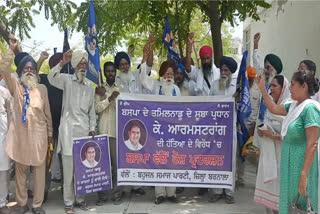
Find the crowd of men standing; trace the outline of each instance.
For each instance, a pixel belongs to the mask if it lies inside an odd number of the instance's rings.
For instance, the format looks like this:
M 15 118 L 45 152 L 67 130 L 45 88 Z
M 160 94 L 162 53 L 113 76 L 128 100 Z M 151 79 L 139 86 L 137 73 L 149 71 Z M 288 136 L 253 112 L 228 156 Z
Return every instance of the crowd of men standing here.
M 201 63 L 200 69 L 192 64 L 191 51 L 193 40 L 193 33 L 188 35 L 187 55 L 182 64 L 178 64 L 173 60 L 166 60 L 161 64 L 159 72 L 159 81 L 150 77 L 153 60 L 154 35 L 151 35 L 144 49 L 142 62 L 134 72 L 131 71 L 131 60 L 128 54 L 124 52 L 117 52 L 113 62 L 106 62 L 103 67 L 103 71 L 106 81 L 94 91 L 92 85 L 86 77 L 88 62 L 88 53 L 83 50 L 68 51 L 64 53 L 57 53 L 50 57 L 49 61 L 50 71 L 48 75 L 38 75 L 39 67 L 48 56 L 44 54 L 37 64 L 29 54 L 22 52 L 16 54 L 14 60 L 17 66 L 16 76 L 12 75 L 11 63 L 19 44 L 15 39 L 10 40 L 10 47 L 7 54 L 3 57 L 0 63 L 0 80 L 4 80 L 6 87 L 0 86 L 0 213 L 23 213 L 28 212 L 27 171 L 31 166 L 34 176 L 34 183 L 32 212 L 38 214 L 45 213 L 42 204 L 46 197 L 48 189 L 46 182 L 46 158 L 48 146 L 54 145 L 56 152 L 60 154 L 59 162 L 62 170 L 63 196 L 65 212 L 69 214 L 74 213 L 75 206 L 83 210 L 89 209 L 84 196 L 75 196 L 73 177 L 73 171 L 72 138 L 105 134 L 109 136 L 112 171 L 113 187 L 111 193 L 113 204 L 117 205 L 121 203 L 126 191 L 131 191 L 138 196 L 146 193 L 141 187 L 127 187 L 117 186 L 116 123 L 116 99 L 120 93 L 149 94 L 168 96 L 213 96 L 217 95 L 234 96 L 236 92 L 236 79 L 234 75 L 238 68 L 237 62 L 231 57 L 223 56 L 218 69 L 213 62 L 213 49 L 208 46 L 203 46 L 199 52 Z M 282 63 L 279 57 L 273 54 L 267 55 L 262 66 L 257 52 L 260 36 L 256 34 L 253 58 L 254 66 L 247 69 L 251 96 L 252 114 L 247 123 L 251 135 L 258 131 L 257 126 L 263 123 L 263 109 L 261 109 L 261 94 L 254 80 L 256 73 L 263 74 L 268 89 L 274 77 L 282 72 Z M 8 209 L 6 205 L 8 193 L 8 174 L 10 167 L 10 160 L 15 162 L 16 179 L 15 184 L 17 205 L 13 208 Z M 174 203 L 179 201 L 176 195 L 178 189 L 174 187 L 155 187 L 155 204 L 159 204 L 167 200 Z M 227 204 L 235 203 L 233 190 L 214 188 L 209 190 L 209 196 L 208 201 L 213 203 L 223 198 Z M 243 183 L 243 163 L 237 157 L 237 179 L 239 183 Z M 103 205 L 107 198 L 107 193 L 99 191 L 96 205 Z M 75 71 L 72 75 L 64 72 L 64 67 L 70 62 Z M 306 61 L 304 65 L 309 66 Z

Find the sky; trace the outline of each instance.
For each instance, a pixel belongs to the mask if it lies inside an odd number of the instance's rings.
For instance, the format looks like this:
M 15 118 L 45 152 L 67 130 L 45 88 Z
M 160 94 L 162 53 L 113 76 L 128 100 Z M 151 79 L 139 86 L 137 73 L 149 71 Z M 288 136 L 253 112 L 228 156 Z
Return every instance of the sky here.
M 36 56 L 42 52 L 40 51 L 47 51 L 51 56 L 53 53 L 53 48 L 58 47 L 57 51 L 61 53 L 63 46 L 64 32 L 60 32 L 57 25 L 51 26 L 51 21 L 45 19 L 45 18 L 42 12 L 40 15 L 34 15 L 33 18 L 35 20 L 36 27 L 32 29 L 30 33 L 31 39 L 27 39 L 22 42 L 22 47 L 24 51 L 29 52 L 33 46 L 37 49 L 34 51 L 32 55 Z M 84 36 L 82 32 L 76 32 L 75 30 L 69 39 L 69 43 L 71 48 L 83 48 Z M 242 39 L 242 31 L 243 26 L 242 22 L 232 30 L 234 31 L 232 34 L 233 37 L 238 37 Z M 120 47 L 119 46 L 118 51 L 127 51 Z M 39 45 L 35 46 L 34 43 Z M 76 3 L 80 4 L 79 2 Z

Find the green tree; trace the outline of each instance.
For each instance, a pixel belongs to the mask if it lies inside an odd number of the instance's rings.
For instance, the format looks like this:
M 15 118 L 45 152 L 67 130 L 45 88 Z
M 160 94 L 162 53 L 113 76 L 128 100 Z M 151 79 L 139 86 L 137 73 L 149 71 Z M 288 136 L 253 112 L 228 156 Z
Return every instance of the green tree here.
M 212 1 L 208 0 L 190 1 L 180 1 L 169 0 L 165 1 L 95 1 L 95 5 L 97 21 L 97 28 L 100 32 L 99 37 L 100 47 L 103 54 L 115 52 L 115 47 L 121 44 L 123 40 L 133 42 L 132 37 L 144 39 L 147 37 L 146 33 L 154 31 L 157 37 L 155 48 L 160 50 L 162 45 L 162 33 L 166 15 L 169 15 L 171 26 L 176 35 L 180 56 L 184 56 L 185 41 L 190 30 L 190 25 L 193 15 L 200 9 L 202 12 L 201 22 L 209 26 L 212 43 L 214 48 L 215 62 L 218 65 L 223 52 L 223 42 L 222 35 L 224 22 L 228 22 L 232 27 L 234 24 L 234 18 L 237 17 L 242 21 L 249 16 L 258 21 L 259 17 L 257 11 L 259 7 L 267 8 L 271 5 L 262 0 L 250 0 L 244 1 L 236 0 L 222 0 Z M 67 26 L 82 32 L 87 33 L 88 8 L 88 1 L 84 2 L 78 7 L 75 3 L 70 0 L 6 0 L 4 4 L 0 5 L 0 35 L 8 42 L 10 37 L 17 33 L 22 41 L 26 37 L 30 37 L 29 32 L 31 27 L 35 27 L 35 21 L 32 16 L 44 10 L 45 18 L 50 19 L 54 25 L 56 23 L 61 31 Z
M 130 32 L 130 36 L 135 36 L 146 37 L 145 33 L 154 31 L 156 35 L 156 42 L 155 47 L 159 49 L 162 44 L 161 38 L 166 15 L 169 15 L 171 27 L 176 34 L 180 55 L 184 57 L 183 49 L 190 27 L 192 14 L 199 8 L 202 12 L 202 17 L 201 19 L 203 23 L 208 23 L 212 42 L 214 48 L 215 62 L 217 66 L 223 53 L 222 27 L 224 22 L 228 22 L 232 26 L 234 26 L 234 18 L 237 17 L 241 21 L 248 17 L 258 20 L 259 18 L 257 11 L 259 7 L 267 8 L 271 5 L 261 0 L 256 0 L 240 1 L 228 0 L 212 1 L 208 0 L 190 1 L 178 1 L 169 0 L 165 1 L 96 1 L 95 4 L 98 27 L 100 30 L 100 39 L 102 52 L 114 52 L 116 47 L 124 38 L 125 32 Z M 88 15 L 88 2 L 81 4 L 77 11 L 77 15 L 80 21 L 77 29 L 86 32 L 87 19 Z
M 262 0 L 252 0 L 242 1 L 236 0 L 238 1 L 232 0 L 222 0 L 216 1 L 205 0 L 201 1 L 195 1 L 195 2 L 206 16 L 203 18 L 209 22 L 214 50 L 215 59 L 215 63 L 218 67 L 219 63 L 221 57 L 223 53 L 221 30 L 222 24 L 225 22 L 229 22 L 234 27 L 234 21 L 235 17 L 239 17 L 240 21 L 244 21 L 248 17 L 252 17 L 255 21 L 260 19 L 257 11 L 258 7 L 267 8 L 271 7 L 271 5 Z
M 22 41 L 25 37 L 30 38 L 29 32 L 31 28 L 36 26 L 33 17 L 34 14 L 40 14 L 41 11 L 44 11 L 45 17 L 47 19 L 52 19 L 52 25 L 57 24 L 60 30 L 62 30 L 67 26 L 75 27 L 75 18 L 74 13 L 77 7 L 75 3 L 70 0 L 10 0 L 6 0 L 4 4 L 0 5 L 0 34 L 5 40 L 8 43 L 10 37 L 16 37 L 13 35 L 17 34 Z

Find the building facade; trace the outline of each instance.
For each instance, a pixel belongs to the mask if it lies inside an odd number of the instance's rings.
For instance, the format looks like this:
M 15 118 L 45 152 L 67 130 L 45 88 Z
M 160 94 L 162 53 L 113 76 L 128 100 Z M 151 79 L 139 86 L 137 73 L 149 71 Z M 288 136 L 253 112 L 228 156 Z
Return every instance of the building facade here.
M 283 74 L 290 79 L 292 75 L 297 69 L 299 62 L 305 59 L 313 60 L 318 66 L 317 76 L 319 77 L 320 67 L 320 1 L 275 0 L 267 0 L 273 6 L 268 9 L 259 9 L 260 21 L 255 21 L 250 18 L 245 20 L 243 26 L 243 44 L 244 50 L 248 50 L 250 56 L 248 60 L 248 64 L 252 65 L 253 39 L 255 33 L 260 32 L 261 34 L 261 38 L 259 44 L 259 51 L 262 61 L 267 53 L 273 53 L 277 55 L 282 59 L 283 65 Z

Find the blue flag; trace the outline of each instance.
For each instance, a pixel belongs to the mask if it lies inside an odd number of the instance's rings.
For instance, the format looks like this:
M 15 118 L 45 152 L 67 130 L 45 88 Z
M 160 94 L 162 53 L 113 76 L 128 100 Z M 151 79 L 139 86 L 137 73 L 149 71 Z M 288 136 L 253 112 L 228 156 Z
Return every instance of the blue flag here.
M 167 47 L 168 49 L 168 53 L 167 58 L 175 60 L 178 65 L 180 63 L 180 59 L 179 55 L 175 46 L 173 34 L 170 26 L 168 16 L 166 16 L 166 19 L 165 26 L 162 38 L 163 42 Z
M 87 78 L 94 82 L 94 83 L 99 84 L 99 74 L 101 78 L 100 57 L 98 45 L 98 41 L 96 25 L 96 18 L 95 13 L 94 4 L 93 0 L 90 0 L 89 12 L 88 31 L 85 41 L 85 48 L 88 53 L 88 67 Z M 102 83 L 102 77 L 101 79 L 100 77 L 101 81 Z
M 240 67 L 237 80 L 237 92 L 240 96 L 238 101 L 237 104 L 237 135 L 238 141 L 240 145 L 240 156 L 243 161 L 244 161 L 244 157 L 242 157 L 241 152 L 242 152 L 242 148 L 245 144 L 246 143 L 250 136 L 247 128 L 245 122 L 249 117 L 251 113 L 251 104 L 250 97 L 248 80 L 246 74 L 246 61 L 248 53 L 248 51 L 243 52 L 243 56 Z
M 63 53 L 67 52 L 70 48 L 70 46 L 68 40 L 68 31 L 69 30 L 65 29 L 64 34 L 63 50 Z M 74 74 L 75 71 L 74 70 L 72 67 L 71 62 L 67 63 L 69 64 L 64 65 L 63 70 L 64 73 L 70 74 Z

